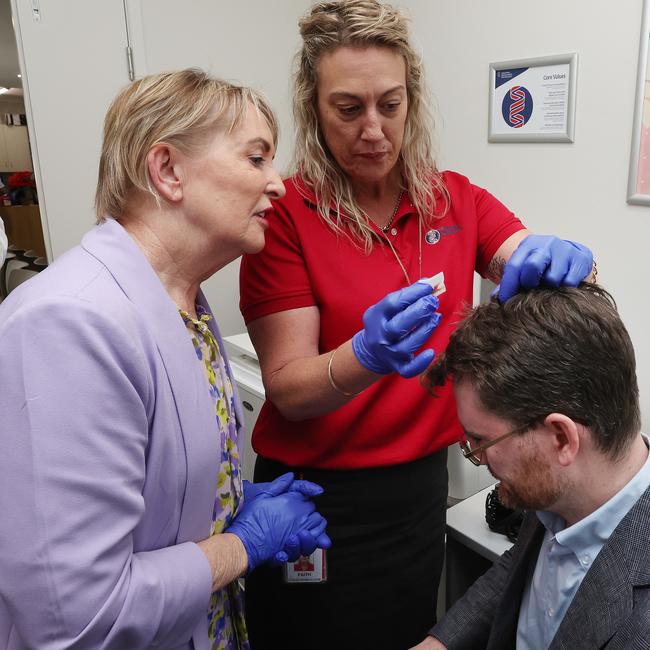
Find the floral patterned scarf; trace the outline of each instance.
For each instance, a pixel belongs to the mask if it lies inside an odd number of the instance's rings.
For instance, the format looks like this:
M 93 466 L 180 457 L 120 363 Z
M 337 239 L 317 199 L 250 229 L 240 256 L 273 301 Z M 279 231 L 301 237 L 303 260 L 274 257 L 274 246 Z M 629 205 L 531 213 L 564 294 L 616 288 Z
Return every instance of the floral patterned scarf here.
M 218 460 L 217 491 L 212 517 L 210 535 L 221 533 L 229 526 L 239 507 L 243 495 L 240 457 L 232 382 L 218 343 L 207 324 L 212 317 L 197 304 L 198 320 L 179 308 L 179 312 L 191 337 L 198 360 L 202 365 L 206 375 L 210 393 L 215 405 L 216 432 L 220 440 L 221 456 Z M 208 610 L 209 636 L 213 650 L 250 650 L 244 617 L 243 592 L 238 580 L 236 580 L 212 594 Z

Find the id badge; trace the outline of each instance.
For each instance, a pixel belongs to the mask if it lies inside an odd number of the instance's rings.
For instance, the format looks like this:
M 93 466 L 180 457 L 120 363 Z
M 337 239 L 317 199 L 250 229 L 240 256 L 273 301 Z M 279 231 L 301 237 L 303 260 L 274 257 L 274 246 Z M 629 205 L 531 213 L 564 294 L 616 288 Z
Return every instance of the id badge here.
M 284 566 L 283 573 L 284 581 L 288 583 L 318 583 L 327 581 L 326 568 L 326 552 L 319 548 L 314 551 L 310 556 L 300 556 L 296 562 L 287 562 Z

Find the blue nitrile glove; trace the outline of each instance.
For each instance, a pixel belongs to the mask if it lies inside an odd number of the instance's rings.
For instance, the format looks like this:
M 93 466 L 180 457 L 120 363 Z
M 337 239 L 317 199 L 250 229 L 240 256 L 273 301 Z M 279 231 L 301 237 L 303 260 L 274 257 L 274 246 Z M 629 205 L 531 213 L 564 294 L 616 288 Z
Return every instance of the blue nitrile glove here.
M 258 482 L 252 483 L 247 480 L 243 480 L 243 486 L 244 500 L 249 501 L 261 495 L 272 496 L 276 496 L 283 492 L 278 492 L 278 488 L 286 485 L 281 491 L 294 491 L 299 492 L 308 497 L 313 497 L 322 494 L 324 490 L 320 485 L 306 480 L 294 480 L 294 473 L 288 472 L 271 482 Z
M 289 537 L 305 527 L 309 517 L 315 510 L 315 506 L 309 497 L 298 491 L 287 491 L 293 481 L 293 474 L 288 473 L 272 481 L 265 490 L 249 501 L 244 500 L 243 506 L 226 532 L 236 534 L 244 545 L 248 558 L 248 573 L 259 565 L 271 559 L 284 548 Z
M 284 548 L 275 555 L 270 564 L 277 565 L 296 560 L 302 555 L 310 555 L 317 548 L 331 548 L 331 541 L 325 532 L 327 522 L 319 513 L 315 512 L 309 516 L 303 528 L 289 538 Z M 271 496 L 277 496 L 278 485 L 283 485 L 288 477 L 294 478 L 292 473 L 288 473 L 271 482 L 259 482 L 253 483 L 243 480 L 244 501 L 248 502 L 262 495 Z M 305 480 L 294 480 L 284 491 L 296 491 L 310 498 L 322 494 L 324 489 L 319 485 Z M 281 484 L 277 483 L 278 479 L 282 479 Z
M 333 544 L 325 531 L 328 522 L 318 513 L 314 512 L 309 517 L 304 527 L 295 534 L 290 536 L 283 550 L 275 555 L 272 564 L 282 564 L 288 561 L 294 562 L 301 556 L 309 556 L 318 548 L 328 549 Z
M 506 265 L 499 285 L 494 292 L 502 303 L 517 293 L 521 287 L 528 289 L 543 285 L 554 287 L 562 285 L 575 287 L 592 272 L 593 256 L 591 250 L 576 242 L 560 239 L 554 236 L 528 235 L 519 245 L 510 258 Z
M 402 376 L 408 378 L 418 375 L 428 367 L 433 359 L 435 351 L 428 349 L 416 356 L 413 355 L 428 339 L 440 320 L 441 315 L 435 311 L 438 307 L 438 298 L 432 295 L 433 289 L 429 284 L 417 282 L 407 287 L 389 294 L 380 301 L 366 310 L 363 317 L 364 329 L 353 336 L 352 345 L 355 356 L 364 367 L 378 374 L 386 374 L 396 371 Z

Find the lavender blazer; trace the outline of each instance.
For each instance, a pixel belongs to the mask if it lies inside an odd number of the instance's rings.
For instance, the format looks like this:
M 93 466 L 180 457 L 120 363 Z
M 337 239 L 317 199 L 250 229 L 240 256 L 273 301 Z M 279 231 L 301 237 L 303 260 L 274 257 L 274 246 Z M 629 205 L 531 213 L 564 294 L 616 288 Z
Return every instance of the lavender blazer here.
M 194 542 L 208 537 L 215 496 L 220 452 L 213 405 L 204 374 L 178 311 L 140 249 L 118 223 L 111 220 L 87 233 L 82 242 L 33 279 L 17 288 L 0 307 L 0 629 L 0 648 L 79 649 L 208 648 L 207 611 L 211 590 L 211 573 L 207 559 Z M 238 423 L 244 421 L 236 395 Z M 221 344 L 215 324 L 211 329 Z

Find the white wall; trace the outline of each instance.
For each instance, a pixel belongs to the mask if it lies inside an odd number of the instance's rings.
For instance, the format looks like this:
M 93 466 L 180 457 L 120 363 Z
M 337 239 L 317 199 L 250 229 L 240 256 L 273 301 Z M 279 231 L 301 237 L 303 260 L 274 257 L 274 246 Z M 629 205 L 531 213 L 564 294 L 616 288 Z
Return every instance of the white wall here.
M 437 99 L 442 121 L 440 144 L 441 167 L 457 170 L 491 191 L 519 215 L 531 230 L 543 234 L 552 233 L 590 245 L 598 261 L 599 280 L 613 295 L 636 348 L 644 427 L 650 428 L 650 306 L 647 283 L 648 246 L 650 242 L 650 207 L 626 205 L 626 197 L 642 8 L 642 0 L 547 0 L 540 2 L 453 0 L 401 0 L 400 5 L 412 16 L 414 36 L 421 47 L 431 87 Z M 579 53 L 575 142 L 566 144 L 487 143 L 489 62 L 573 52 Z

